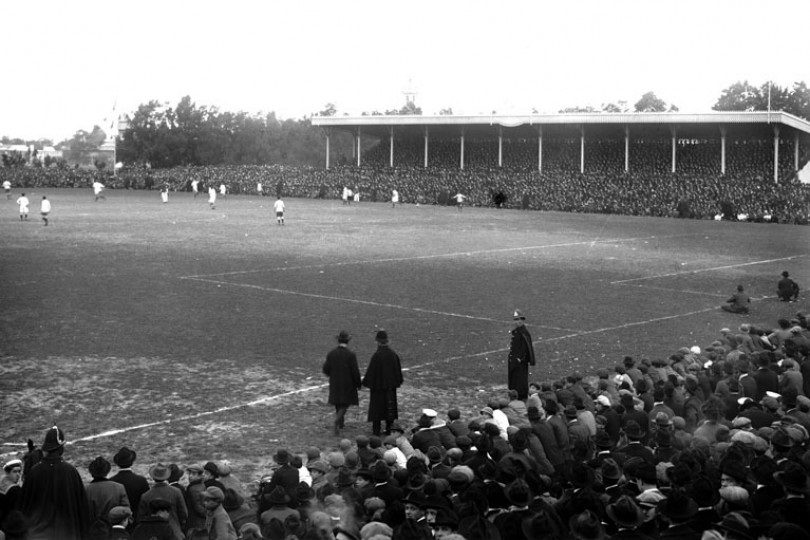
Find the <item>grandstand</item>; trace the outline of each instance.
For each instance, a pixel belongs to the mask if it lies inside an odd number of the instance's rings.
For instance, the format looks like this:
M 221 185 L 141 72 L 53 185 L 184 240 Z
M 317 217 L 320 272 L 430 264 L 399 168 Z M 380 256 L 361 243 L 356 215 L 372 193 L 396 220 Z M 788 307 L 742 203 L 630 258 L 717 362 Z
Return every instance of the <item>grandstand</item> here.
M 615 113 L 543 115 L 423 116 L 312 117 L 312 125 L 324 128 L 326 135 L 326 169 L 330 167 L 329 140 L 333 131 L 347 131 L 354 137 L 353 156 L 358 167 L 364 163 L 360 150 L 363 136 L 380 140 L 368 159 L 375 165 L 382 165 L 387 153 L 388 166 L 456 166 L 460 169 L 471 166 L 525 169 L 534 168 L 541 172 L 551 169 L 585 172 L 606 172 L 599 161 L 590 158 L 591 152 L 610 154 L 610 171 L 636 172 L 652 166 L 633 158 L 638 149 L 652 145 L 661 149 L 659 163 L 667 163 L 671 173 L 689 171 L 694 154 L 709 152 L 714 162 L 713 173 L 722 175 L 742 168 L 746 165 L 738 150 L 764 146 L 768 141 L 774 182 L 782 175 L 798 171 L 808 158 L 802 159 L 800 148 L 810 143 L 810 123 L 786 112 L 720 112 L 696 114 L 672 113 Z M 560 144 L 568 147 L 568 155 L 574 159 L 555 159 Z M 448 144 L 456 147 L 446 152 Z M 524 151 L 514 151 L 520 145 Z

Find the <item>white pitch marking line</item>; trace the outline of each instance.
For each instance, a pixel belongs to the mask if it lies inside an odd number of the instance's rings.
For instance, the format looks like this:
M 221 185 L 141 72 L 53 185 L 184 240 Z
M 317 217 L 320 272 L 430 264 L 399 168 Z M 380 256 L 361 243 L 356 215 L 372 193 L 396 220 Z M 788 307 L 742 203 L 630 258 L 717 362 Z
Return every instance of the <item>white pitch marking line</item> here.
M 729 296 L 727 295 L 719 294 L 700 291 L 681 289 L 675 289 L 662 287 L 658 287 L 647 285 L 627 285 L 640 288 L 663 291 L 681 293 L 694 294 L 702 296 L 711 296 L 721 298 L 725 298 Z M 623 283 L 618 283 L 621 285 L 626 285 Z
M 504 319 L 498 319 L 468 315 L 458 313 L 444 312 L 416 307 L 409 307 L 386 303 L 382 303 L 365 300 L 324 295 L 288 290 L 257 285 L 216 280 L 198 277 L 184 277 L 183 279 L 216 284 L 247 288 L 269 292 L 327 300 L 339 301 L 371 306 L 402 310 L 451 317 L 462 318 L 470 320 L 504 323 Z M 543 328 L 560 331 L 570 331 L 570 329 L 539 325 L 531 325 L 538 328 Z
M 627 242 L 632 242 L 642 240 L 668 238 L 694 235 L 668 235 L 666 236 L 654 236 L 610 239 L 594 241 L 592 240 L 533 246 L 502 248 L 487 250 L 480 250 L 396 258 L 373 259 L 354 261 L 335 262 L 318 264 L 280 267 L 209 274 L 182 276 L 181 279 L 188 279 L 248 274 L 266 272 L 309 269 L 354 265 L 411 261 L 441 258 L 450 258 L 483 254 L 535 250 L 585 245 L 593 247 L 597 243 L 601 244 Z
M 161 421 L 133 426 L 104 432 L 70 441 L 67 444 L 98 439 L 136 430 L 206 417 L 216 414 L 267 403 L 285 397 L 326 388 L 328 383 L 310 386 L 255 400 L 249 402 L 220 408 L 195 414 L 166 419 Z M 535 340 L 532 344 L 557 341 L 632 327 L 698 314 L 718 309 L 715 305 L 707 308 L 690 312 L 628 323 L 621 325 L 561 336 L 553 338 Z M 506 352 L 508 347 L 460 356 L 456 356 L 403 368 L 404 372 L 415 370 L 441 363 L 490 355 Z M 24 443 L 5 443 L 4 446 L 24 446 Z M 753 301 L 763 300 L 772 297 L 764 297 Z
M 685 275 L 736 268 L 754 265 L 765 264 L 805 257 L 805 254 L 766 260 L 755 261 L 744 263 L 707 268 L 666 274 L 662 274 L 651 276 L 647 276 L 609 282 L 612 284 L 619 284 L 637 281 Z

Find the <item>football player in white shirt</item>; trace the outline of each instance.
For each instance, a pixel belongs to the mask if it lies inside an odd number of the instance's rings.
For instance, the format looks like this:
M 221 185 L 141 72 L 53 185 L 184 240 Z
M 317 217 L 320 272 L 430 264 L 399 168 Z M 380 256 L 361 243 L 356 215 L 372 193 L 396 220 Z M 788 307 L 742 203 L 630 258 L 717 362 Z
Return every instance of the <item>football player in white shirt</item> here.
M 20 220 L 22 221 L 28 219 L 30 201 L 23 192 L 20 197 L 16 200 L 16 204 L 18 204 L 20 208 Z

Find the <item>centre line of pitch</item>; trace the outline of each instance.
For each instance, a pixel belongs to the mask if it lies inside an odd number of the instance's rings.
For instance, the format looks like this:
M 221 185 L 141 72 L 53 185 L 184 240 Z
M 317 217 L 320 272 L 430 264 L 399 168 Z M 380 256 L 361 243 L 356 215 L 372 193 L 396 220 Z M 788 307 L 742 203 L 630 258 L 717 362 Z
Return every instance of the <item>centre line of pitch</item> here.
M 327 300 L 339 301 L 384 308 L 395 309 L 428 314 L 482 321 L 504 323 L 504 319 L 499 319 L 426 309 L 417 307 L 409 307 L 387 303 L 382 303 L 366 300 L 301 292 L 257 285 L 224 281 L 200 277 L 182 277 L 179 279 L 184 279 L 220 285 L 224 285 L 247 288 L 275 293 Z M 559 331 L 570 332 L 571 329 L 540 325 L 530 325 L 537 328 L 542 328 Z
M 796 259 L 806 256 L 803 254 L 767 260 L 753 261 L 744 263 L 693 270 L 648 276 L 619 280 L 610 282 L 612 285 L 645 280 L 694 274 L 742 267 Z
M 218 273 L 186 276 L 180 278 L 189 279 L 206 278 L 220 276 L 240 275 L 265 272 L 295 270 L 322 268 L 352 265 L 398 262 L 467 256 L 484 254 L 546 249 L 562 247 L 616 243 L 655 239 L 670 238 L 685 236 L 695 236 L 687 234 L 654 236 L 592 240 L 541 245 L 491 249 L 487 250 L 479 250 L 395 258 L 373 259 L 354 261 L 335 262 L 306 265 L 290 266 Z

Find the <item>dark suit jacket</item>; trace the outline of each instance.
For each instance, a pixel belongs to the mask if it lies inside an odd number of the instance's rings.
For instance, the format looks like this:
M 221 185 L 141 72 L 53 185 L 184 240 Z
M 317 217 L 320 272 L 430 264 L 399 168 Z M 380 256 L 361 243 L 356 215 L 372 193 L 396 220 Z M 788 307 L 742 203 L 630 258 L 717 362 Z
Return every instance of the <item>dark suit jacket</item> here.
M 361 378 L 355 353 L 343 346 L 339 346 L 328 353 L 322 370 L 329 378 L 329 394 L 328 403 L 334 405 L 358 405 L 358 390 L 361 385 Z
M 133 513 L 133 522 L 138 522 L 138 510 L 142 495 L 149 490 L 149 485 L 146 478 L 137 474 L 130 470 L 120 470 L 117 474 L 110 478 L 111 481 L 119 483 L 124 486 L 129 501 L 129 505 Z
M 778 375 L 770 369 L 761 367 L 755 371 L 752 375 L 757 384 L 757 391 L 754 400 L 759 402 L 765 395 L 766 391 L 779 392 Z

